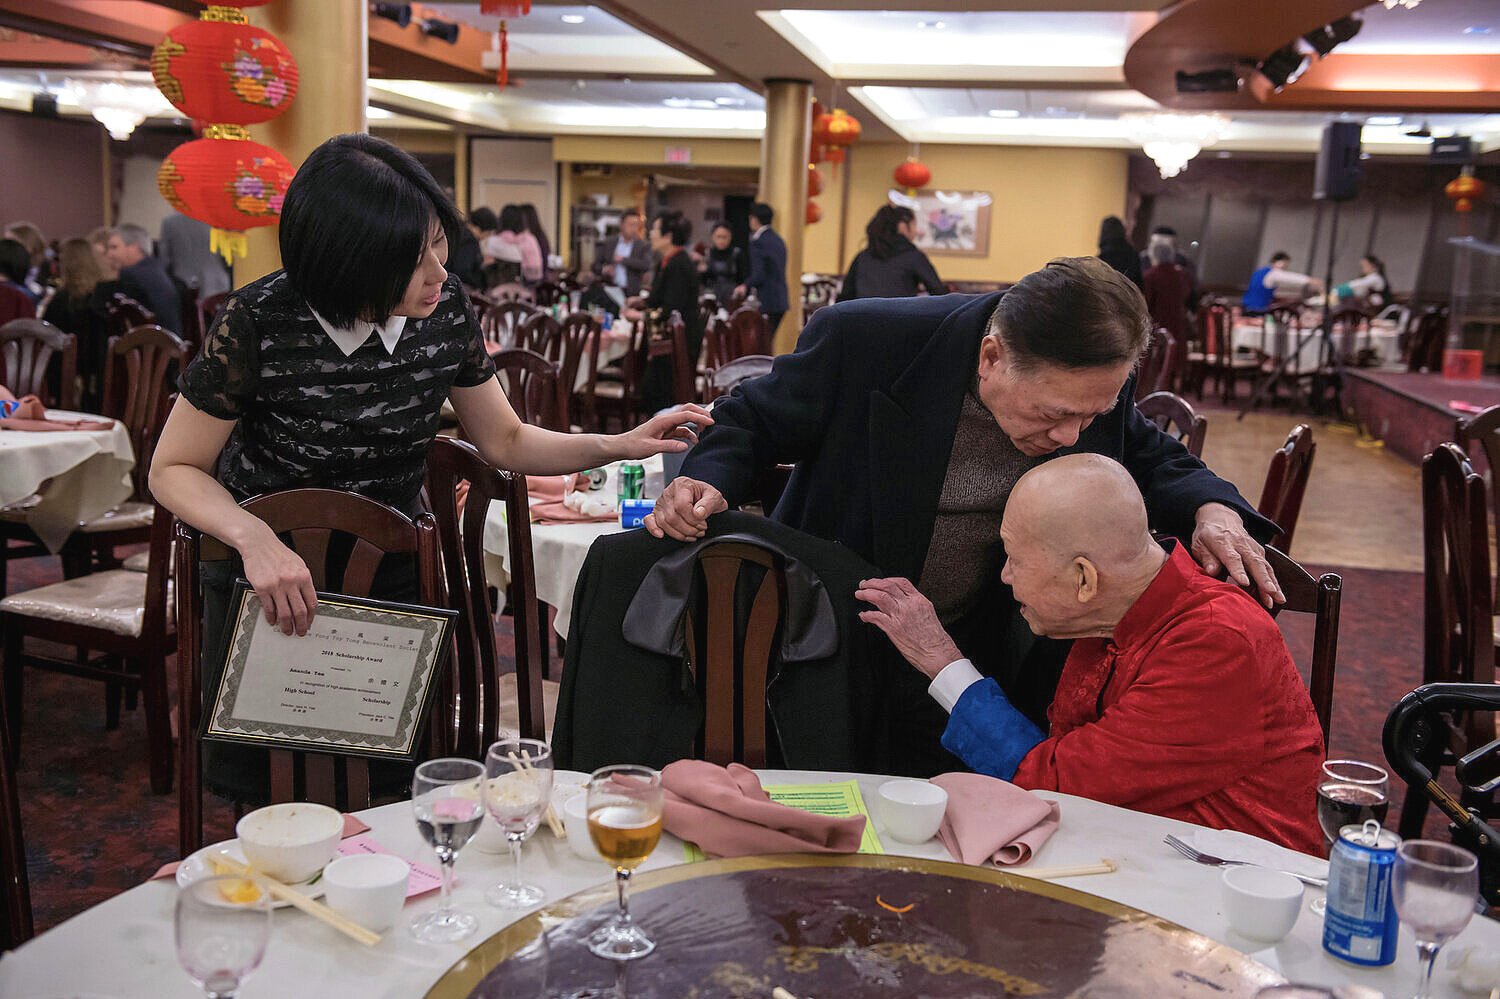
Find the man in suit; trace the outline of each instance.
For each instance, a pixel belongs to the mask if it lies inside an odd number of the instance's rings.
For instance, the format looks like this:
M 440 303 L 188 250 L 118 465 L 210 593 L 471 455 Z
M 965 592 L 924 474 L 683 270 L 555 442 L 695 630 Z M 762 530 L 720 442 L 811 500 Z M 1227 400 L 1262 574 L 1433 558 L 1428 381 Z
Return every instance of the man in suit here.
M 758 471 L 782 463 L 796 466 L 773 516 L 796 528 L 846 545 L 890 576 L 910 579 L 933 604 L 954 641 L 982 675 L 995 677 L 1020 710 L 1042 725 L 1068 645 L 1032 635 L 999 573 L 1006 554 L 998 532 L 1010 488 L 1029 468 L 1058 453 L 1100 453 L 1121 462 L 1140 485 L 1154 529 L 1179 537 L 1209 573 L 1224 568 L 1243 586 L 1254 580 L 1269 599 L 1281 596 L 1259 542 L 1275 530 L 1239 493 L 1134 409 L 1132 371 L 1147 341 L 1151 322 L 1138 288 L 1096 258 L 1063 258 L 1028 276 L 1004 294 L 861 300 L 820 309 L 804 330 L 795 353 L 779 357 L 769 375 L 744 383 L 715 406 L 715 419 L 659 500 L 646 526 L 655 534 L 690 540 L 703 535 L 708 515 L 750 501 Z M 911 704 L 912 754 L 926 754 L 912 769 L 935 772 L 958 765 L 938 744 L 947 716 L 908 671 L 890 676 L 891 694 Z
M 655 264 L 655 255 L 644 235 L 642 215 L 634 210 L 627 210 L 621 218 L 619 234 L 612 240 L 602 244 L 595 265 L 595 271 L 605 278 L 606 282 L 620 289 L 629 297 L 640 294 L 645 277 Z
M 229 291 L 231 287 L 230 273 L 222 257 L 211 249 L 211 237 L 209 224 L 175 212 L 163 220 L 160 231 L 159 250 L 161 260 L 169 274 L 186 287 L 197 290 L 199 302 L 214 295 Z
M 121 289 L 125 294 L 141 303 L 155 315 L 157 323 L 175 333 L 181 333 L 181 299 L 161 261 L 150 254 L 151 242 L 146 230 L 137 225 L 126 224 L 110 232 L 106 246 L 106 255 L 110 263 L 118 270 Z
M 767 319 L 768 328 L 773 336 L 789 306 L 786 276 L 787 251 L 783 239 L 772 229 L 773 211 L 768 204 L 756 203 L 750 208 L 749 221 L 750 232 L 749 247 L 750 273 L 743 285 L 736 289 L 737 293 L 748 290 L 754 292 Z

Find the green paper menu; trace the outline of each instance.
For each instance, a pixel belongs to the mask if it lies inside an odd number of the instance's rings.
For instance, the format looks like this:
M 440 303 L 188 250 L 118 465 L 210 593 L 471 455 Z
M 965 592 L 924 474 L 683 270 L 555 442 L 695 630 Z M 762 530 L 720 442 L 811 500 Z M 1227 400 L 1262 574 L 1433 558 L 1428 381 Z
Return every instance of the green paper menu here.
M 861 815 L 867 819 L 859 852 L 865 854 L 885 854 L 875 829 L 873 821 L 863 799 L 857 781 L 852 780 L 830 783 L 786 785 L 768 785 L 763 788 L 773 801 L 815 814 L 843 818 Z M 685 843 L 685 856 L 688 863 L 709 859 L 694 843 Z

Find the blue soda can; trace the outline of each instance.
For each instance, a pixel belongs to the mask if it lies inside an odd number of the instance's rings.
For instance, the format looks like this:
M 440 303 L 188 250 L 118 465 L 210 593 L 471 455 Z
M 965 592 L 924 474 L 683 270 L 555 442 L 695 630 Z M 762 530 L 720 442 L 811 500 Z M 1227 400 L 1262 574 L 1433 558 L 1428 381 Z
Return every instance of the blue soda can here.
M 630 529 L 643 527 L 645 517 L 653 511 L 655 500 L 637 499 L 625 499 L 620 502 L 620 522 L 622 528 Z
M 1361 824 L 1343 826 L 1331 852 L 1323 944 L 1327 953 L 1346 961 L 1363 966 L 1382 966 L 1391 964 L 1396 956 L 1399 921 L 1392 897 L 1392 877 L 1400 838 L 1373 820 Z

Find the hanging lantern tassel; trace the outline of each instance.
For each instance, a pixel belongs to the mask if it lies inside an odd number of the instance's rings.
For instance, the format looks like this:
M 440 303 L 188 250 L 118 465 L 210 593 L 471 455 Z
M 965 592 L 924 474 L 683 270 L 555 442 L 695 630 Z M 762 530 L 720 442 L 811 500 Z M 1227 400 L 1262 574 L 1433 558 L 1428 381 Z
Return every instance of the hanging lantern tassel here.
M 232 267 L 236 257 L 245 257 L 248 252 L 248 241 L 245 233 L 220 229 L 216 227 L 210 227 L 210 249 L 220 255 L 228 266 Z
M 506 23 L 503 19 L 500 23 L 498 36 L 499 40 L 500 64 L 497 80 L 497 87 L 503 90 L 508 84 L 508 31 Z

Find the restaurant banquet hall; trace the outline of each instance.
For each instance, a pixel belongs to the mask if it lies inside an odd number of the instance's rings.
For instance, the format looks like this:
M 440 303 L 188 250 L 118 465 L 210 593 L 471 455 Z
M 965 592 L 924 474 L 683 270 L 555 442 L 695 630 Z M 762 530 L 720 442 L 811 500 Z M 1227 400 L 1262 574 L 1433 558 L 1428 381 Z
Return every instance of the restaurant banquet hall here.
M 889 10 L 862 0 L 0 0 L 0 997 L 170 997 L 1238 997 L 1250 999 L 1500 998 L 1500 575 L 1500 3 L 1495 0 L 902 0 Z

